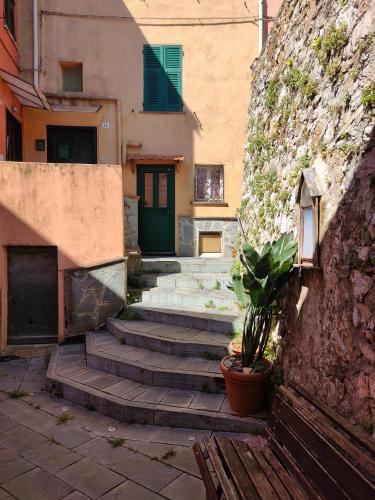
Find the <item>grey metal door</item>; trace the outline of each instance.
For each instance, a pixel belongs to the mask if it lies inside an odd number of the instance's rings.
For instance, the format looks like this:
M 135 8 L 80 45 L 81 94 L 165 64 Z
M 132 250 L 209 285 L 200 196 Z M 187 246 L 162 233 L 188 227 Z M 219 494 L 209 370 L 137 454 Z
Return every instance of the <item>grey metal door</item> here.
M 58 316 L 57 293 L 57 247 L 35 247 L 21 246 L 19 247 L 8 247 L 8 344 L 17 344 L 50 343 L 57 341 Z

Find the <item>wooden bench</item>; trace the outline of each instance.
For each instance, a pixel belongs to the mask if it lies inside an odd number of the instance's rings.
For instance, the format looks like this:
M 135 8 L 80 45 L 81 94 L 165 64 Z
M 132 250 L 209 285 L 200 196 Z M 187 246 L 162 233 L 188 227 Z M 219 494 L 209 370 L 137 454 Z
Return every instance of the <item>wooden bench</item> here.
M 225 499 L 229 500 L 248 499 L 327 499 L 338 500 L 342 499 L 375 500 L 375 442 L 360 432 L 344 419 L 300 389 L 281 386 L 274 400 L 271 414 L 267 422 L 265 437 L 252 437 L 244 441 L 230 439 L 223 437 L 206 438 L 192 447 L 206 488 L 207 499 Z

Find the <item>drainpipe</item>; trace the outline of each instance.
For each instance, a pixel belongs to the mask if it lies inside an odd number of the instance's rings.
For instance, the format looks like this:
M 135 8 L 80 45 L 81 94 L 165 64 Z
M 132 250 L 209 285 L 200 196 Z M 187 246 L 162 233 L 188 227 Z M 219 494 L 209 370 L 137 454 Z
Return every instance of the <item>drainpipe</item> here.
M 259 19 L 259 34 L 258 32 L 259 38 L 259 54 L 261 53 L 263 49 L 264 37 L 264 14 L 265 0 L 259 0 L 259 5 L 258 3 L 259 11 L 258 15 Z
M 33 0 L 33 81 L 35 88 L 39 87 L 39 40 L 38 19 L 38 0 Z

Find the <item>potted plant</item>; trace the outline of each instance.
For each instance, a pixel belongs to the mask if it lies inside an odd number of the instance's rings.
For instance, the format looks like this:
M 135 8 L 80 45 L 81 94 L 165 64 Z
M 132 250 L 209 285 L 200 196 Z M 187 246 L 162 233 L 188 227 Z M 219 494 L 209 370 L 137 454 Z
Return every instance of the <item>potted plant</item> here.
M 225 379 L 227 395 L 232 410 L 240 414 L 251 414 L 260 411 L 263 407 L 266 395 L 266 390 L 272 367 L 271 363 L 263 357 L 274 322 L 280 311 L 279 298 L 283 287 L 290 278 L 297 249 L 297 245 L 291 234 L 282 234 L 278 240 L 265 245 L 260 254 L 248 244 L 244 245 L 240 258 L 243 268 L 242 272 L 235 271 L 232 276 L 232 284 L 228 287 L 234 291 L 240 304 L 245 307 L 242 341 L 242 354 L 232 354 L 224 358 L 221 363 L 221 371 Z

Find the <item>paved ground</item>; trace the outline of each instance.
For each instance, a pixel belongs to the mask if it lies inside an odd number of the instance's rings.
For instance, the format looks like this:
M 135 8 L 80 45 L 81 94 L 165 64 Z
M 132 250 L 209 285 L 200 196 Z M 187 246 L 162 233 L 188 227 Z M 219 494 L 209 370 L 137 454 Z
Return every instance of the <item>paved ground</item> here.
M 155 500 L 163 498 L 183 500 L 188 499 L 200 500 L 205 498 L 205 493 L 191 448 L 195 440 L 210 433 L 202 431 L 122 423 L 71 403 L 42 391 L 45 374 L 43 359 L 36 358 L 0 362 L 0 500 L 15 498 L 22 500 L 54 500 L 62 498 L 69 500 L 79 500 L 87 498 L 143 500 Z M 110 441 L 112 437 L 121 438 L 114 442 L 118 446 L 113 446 Z

